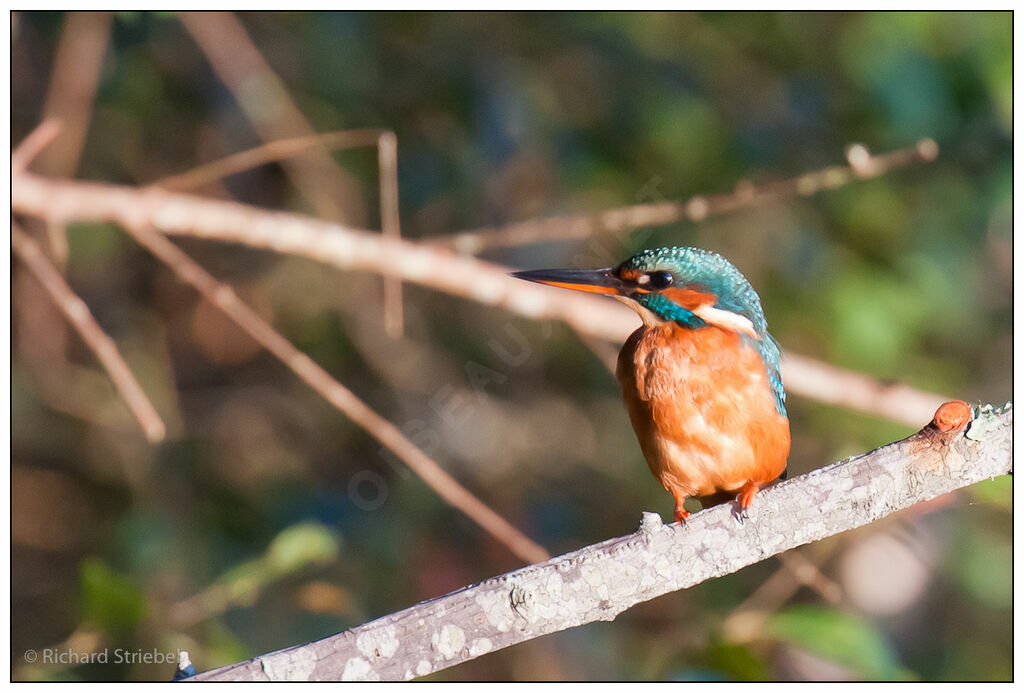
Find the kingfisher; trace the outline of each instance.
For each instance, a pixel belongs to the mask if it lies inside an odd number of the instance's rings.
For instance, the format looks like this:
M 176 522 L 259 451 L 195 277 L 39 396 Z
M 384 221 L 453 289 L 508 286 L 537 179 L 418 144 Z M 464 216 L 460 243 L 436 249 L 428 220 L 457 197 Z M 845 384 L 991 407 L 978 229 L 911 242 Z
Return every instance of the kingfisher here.
M 651 472 L 675 499 L 675 520 L 682 522 L 689 514 L 684 508 L 685 499 L 697 496 L 705 507 L 735 498 L 741 520 L 759 490 L 785 473 L 790 446 L 790 431 L 776 341 L 769 335 L 759 296 L 739 270 L 717 253 L 695 247 L 669 247 L 642 251 L 615 267 L 596 269 L 554 269 L 514 272 L 513 277 L 556 287 L 607 295 L 623 301 L 638 313 L 643 324 L 627 339 L 618 357 L 616 374 L 632 426 Z

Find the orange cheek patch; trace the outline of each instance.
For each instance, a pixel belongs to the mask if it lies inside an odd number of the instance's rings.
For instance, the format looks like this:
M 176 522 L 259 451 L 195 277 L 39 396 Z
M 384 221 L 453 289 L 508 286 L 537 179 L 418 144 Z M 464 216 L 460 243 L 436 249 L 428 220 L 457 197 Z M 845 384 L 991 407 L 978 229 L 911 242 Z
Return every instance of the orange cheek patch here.
M 692 311 L 705 305 L 712 305 L 717 301 L 717 297 L 713 294 L 707 293 L 684 287 L 672 287 L 660 292 L 665 296 L 678 305 L 688 310 Z
M 708 293 L 685 287 L 673 287 L 665 290 L 661 293 L 681 307 L 692 312 L 707 323 L 735 332 L 740 332 L 746 334 L 755 339 L 760 339 L 757 334 L 750 320 L 744 316 L 714 307 L 717 298 L 713 293 Z

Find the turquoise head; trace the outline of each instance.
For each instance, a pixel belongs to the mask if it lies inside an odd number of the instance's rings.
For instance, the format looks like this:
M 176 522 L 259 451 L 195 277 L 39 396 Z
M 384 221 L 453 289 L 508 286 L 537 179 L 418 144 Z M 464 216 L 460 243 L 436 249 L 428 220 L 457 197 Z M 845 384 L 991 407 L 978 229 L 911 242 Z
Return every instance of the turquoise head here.
M 513 276 L 535 282 L 572 289 L 621 297 L 634 303 L 659 321 L 672 321 L 689 329 L 700 329 L 712 326 L 733 331 L 758 351 L 765 365 L 779 412 L 785 415 L 785 394 L 779 370 L 780 352 L 775 340 L 769 335 L 759 296 L 744 276 L 726 259 L 714 252 L 692 247 L 667 247 L 642 251 L 614 267 L 589 270 L 562 269 L 515 272 Z

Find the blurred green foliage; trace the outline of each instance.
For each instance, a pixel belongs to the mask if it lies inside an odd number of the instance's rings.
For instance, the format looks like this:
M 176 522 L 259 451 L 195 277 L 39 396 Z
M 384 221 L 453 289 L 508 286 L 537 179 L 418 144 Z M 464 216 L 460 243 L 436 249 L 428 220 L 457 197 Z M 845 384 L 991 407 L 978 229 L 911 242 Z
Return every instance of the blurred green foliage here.
M 837 164 L 852 141 L 879 153 L 935 138 L 940 158 L 818 195 L 632 234 L 489 251 L 486 258 L 520 267 L 568 265 L 579 254 L 613 263 L 643 246 L 690 244 L 723 252 L 753 281 L 782 348 L 973 402 L 1004 402 L 1011 394 L 1012 90 L 1011 13 L 242 13 L 240 21 L 315 130 L 387 126 L 398 134 L 402 233 L 413 240 L 542 216 L 729 191 L 742 179 L 761 183 Z M 15 264 L 12 383 L 12 677 L 19 680 L 170 679 L 174 666 L 28 663 L 29 648 L 188 650 L 200 670 L 321 637 L 516 567 L 516 561 L 217 314 L 115 227 L 82 224 L 69 231 L 68 279 L 117 343 L 171 429 L 167 443 L 149 448 L 91 355 Z M 571 331 L 412 286 L 405 288 L 406 336 L 394 342 L 382 334 L 380 278 L 236 247 L 178 238 L 179 244 L 504 516 L 556 553 L 634 530 L 642 509 L 671 512 L 671 500 L 649 475 L 605 367 Z M 1012 677 L 1011 480 L 1006 477 L 804 550 L 845 593 L 836 607 L 799 584 L 780 599 L 756 595 L 781 566 L 774 560 L 635 608 L 610 624 L 593 624 L 465 663 L 432 677 L 443 680 L 629 679 L 742 680 L 830 678 L 1004 681 Z M 139 186 L 261 143 L 254 128 L 174 13 L 115 13 L 76 176 Z M 794 475 L 910 434 L 903 426 L 790 397 Z M 12 141 L 19 141 L 42 117 L 66 14 L 17 13 L 12 44 Z M 884 612 L 855 588 L 884 579 L 855 565 L 852 550 L 882 535 L 909 545 L 926 567 L 923 588 L 887 574 L 881 589 L 908 595 L 897 613 Z M 197 191 L 266 207 L 313 211 L 280 164 L 270 164 Z M 361 195 L 352 223 L 377 227 L 376 155 L 367 149 L 334 154 Z M 744 638 L 727 628 L 751 594 L 768 618 Z
M 892 646 L 878 629 L 857 616 L 813 605 L 803 605 L 784 609 L 771 617 L 767 626 L 768 633 L 784 641 L 800 646 L 810 653 L 849 668 L 855 678 L 867 680 L 899 680 L 908 676 L 901 670 Z
M 81 592 L 82 620 L 91 626 L 106 631 L 116 632 L 135 625 L 147 616 L 147 604 L 145 595 L 131 578 L 113 572 L 98 559 L 91 558 L 81 561 Z

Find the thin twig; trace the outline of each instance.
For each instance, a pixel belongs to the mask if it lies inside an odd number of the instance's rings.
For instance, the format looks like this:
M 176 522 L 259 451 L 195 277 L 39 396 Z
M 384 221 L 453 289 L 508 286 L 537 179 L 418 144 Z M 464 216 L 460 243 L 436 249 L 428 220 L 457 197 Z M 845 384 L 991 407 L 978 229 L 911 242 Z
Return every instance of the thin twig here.
M 150 442 L 157 443 L 164 439 L 166 432 L 165 425 L 120 354 L 115 342 L 106 334 L 92 316 L 87 305 L 77 296 L 54 265 L 48 260 L 39 244 L 12 221 L 12 248 L 18 257 L 42 285 L 50 297 L 96 355 L 120 393 Z
M 56 117 L 45 120 L 25 137 L 22 141 L 12 152 L 11 159 L 12 175 L 16 173 L 26 171 L 29 165 L 45 147 L 49 145 L 59 133 L 61 129 L 61 123 Z
M 12 208 L 17 212 L 59 222 L 109 221 L 128 227 L 149 226 L 168 234 L 213 239 L 305 257 L 343 269 L 367 271 L 395 277 L 488 305 L 500 307 L 531 319 L 560 319 L 581 333 L 621 344 L 636 327 L 636 314 L 618 303 L 598 297 L 522 282 L 506 275 L 510 268 L 416 243 L 385 238 L 380 234 L 322 221 L 298 214 L 264 210 L 246 205 L 151 188 L 142 189 L 99 183 L 47 179 L 24 171 L 12 170 Z M 946 398 L 899 384 L 887 384 L 870 376 L 842 369 L 787 351 L 783 364 L 783 376 L 788 392 L 910 425 L 925 418 Z
M 209 61 L 215 73 L 233 95 L 240 108 L 261 138 L 266 142 L 298 136 L 312 136 L 315 131 L 290 96 L 285 84 L 269 65 L 237 17 L 228 12 L 181 12 L 178 17 Z M 315 147 L 296 158 L 285 162 L 284 167 L 301 194 L 308 198 L 321 218 L 339 221 L 350 221 L 362 217 L 362 204 L 357 183 L 337 163 L 323 147 Z
M 684 524 L 665 525 L 655 513 L 645 513 L 638 532 L 602 542 L 435 598 L 319 641 L 274 652 L 197 675 L 191 680 L 401 680 L 424 676 L 496 650 L 552 633 L 600 620 L 609 621 L 636 604 L 728 574 L 781 552 L 867 524 L 933 497 L 1012 471 L 1012 407 L 983 410 L 967 432 L 939 432 L 932 423 L 912 437 L 781 483 L 759 493 L 745 522 L 737 524 L 731 504 L 717 506 L 692 515 Z
M 78 165 L 88 129 L 112 28 L 112 14 L 108 12 L 67 12 L 56 53 L 52 75 L 43 109 L 43 119 L 61 118 L 63 136 L 58 146 L 52 147 L 40 156 L 35 168 L 41 173 L 58 177 L 73 177 Z M 57 224 L 47 224 L 47 235 L 55 265 L 62 270 L 67 263 L 69 248 L 65 226 Z
M 400 238 L 397 167 L 397 141 L 393 132 L 379 129 L 342 130 L 341 131 L 277 140 L 192 169 L 183 173 L 159 179 L 150 185 L 168 190 L 186 190 L 195 189 L 233 174 L 275 161 L 297 156 L 314 146 L 331 149 L 374 146 L 378 149 L 379 169 L 379 186 L 382 232 L 394 238 Z M 384 323 L 386 332 L 393 338 L 401 338 L 403 331 L 401 280 L 387 276 L 384 280 Z
M 801 586 L 808 587 L 817 593 L 827 602 L 835 604 L 841 600 L 843 593 L 842 587 L 822 573 L 817 563 L 808 558 L 802 551 L 796 550 L 779 554 L 780 566 L 774 573 L 763 581 L 745 600 L 732 610 L 723 623 L 723 630 L 733 638 L 739 641 L 748 641 L 752 636 L 750 625 L 758 620 L 749 618 L 751 614 L 773 613 L 796 594 Z
M 54 60 L 52 75 L 43 108 L 43 119 L 59 118 L 62 124 L 62 135 L 60 143 L 39 157 L 36 167 L 39 172 L 60 177 L 73 177 L 83 150 L 112 28 L 113 18 L 111 12 L 67 12 L 64 16 L 64 24 Z
M 169 176 L 154 181 L 149 185 L 169 190 L 184 191 L 197 189 L 231 175 L 252 169 L 270 163 L 285 160 L 304 153 L 313 147 L 321 147 L 330 150 L 369 146 L 376 146 L 380 137 L 385 131 L 378 129 L 355 129 L 308 135 L 276 140 L 191 169 L 182 173 Z
M 308 356 L 299 350 L 239 298 L 230 286 L 217 280 L 165 237 L 142 225 L 127 228 L 135 239 L 169 267 L 185 282 L 193 287 L 255 340 L 273 354 L 314 390 L 403 461 L 429 486 L 451 505 L 461 511 L 527 563 L 545 560 L 550 554 L 509 523 L 460 484 L 402 434 L 396 426 L 379 415 Z
M 758 186 L 748 181 L 740 181 L 731 193 L 695 196 L 685 201 L 672 201 L 639 204 L 615 208 L 592 214 L 568 215 L 529 220 L 500 227 L 476 229 L 430 239 L 428 243 L 453 249 L 461 253 L 474 255 L 488 249 L 521 245 L 529 243 L 587 238 L 598 232 L 620 233 L 632 229 L 665 225 L 686 219 L 696 222 L 745 207 L 797 196 L 810 196 L 820 191 L 835 189 L 855 180 L 878 177 L 891 170 L 916 163 L 933 161 L 938 155 L 938 147 L 934 140 L 925 138 L 912 147 L 872 156 L 863 145 L 856 144 L 847 149 L 848 166 L 834 166 L 795 177 Z
M 382 230 L 384 236 L 396 241 L 401 240 L 400 227 L 398 177 L 397 138 L 393 132 L 381 133 L 378 144 L 380 207 Z M 400 279 L 395 277 L 384 277 L 384 323 L 387 334 L 394 339 L 402 338 L 403 330 L 403 321 L 402 285 Z
M 781 566 L 758 586 L 756 590 L 735 608 L 730 613 L 722 622 L 722 631 L 731 642 L 746 643 L 756 639 L 763 634 L 766 616 L 776 612 L 797 593 L 801 586 L 807 586 L 813 589 L 829 603 L 836 604 L 842 600 L 843 587 L 822 574 L 818 565 L 798 551 L 790 551 L 779 555 Z

